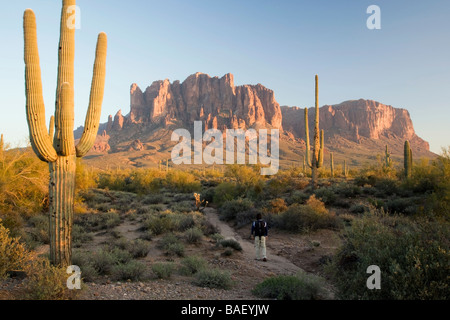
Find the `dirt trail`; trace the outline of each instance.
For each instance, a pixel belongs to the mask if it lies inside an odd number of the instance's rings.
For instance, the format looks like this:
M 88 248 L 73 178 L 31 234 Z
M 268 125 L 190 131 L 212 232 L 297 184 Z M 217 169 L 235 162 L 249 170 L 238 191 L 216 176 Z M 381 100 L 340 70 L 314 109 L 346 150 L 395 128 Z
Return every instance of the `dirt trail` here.
M 214 208 L 205 208 L 204 212 L 208 220 L 219 229 L 221 234 L 226 238 L 232 238 L 236 240 L 241 244 L 245 261 L 247 265 L 253 265 L 259 268 L 263 268 L 270 272 L 277 274 L 296 274 L 301 269 L 295 265 L 285 258 L 277 255 L 267 246 L 267 257 L 268 261 L 264 262 L 255 260 L 255 249 L 253 240 L 249 239 L 244 239 L 226 223 L 219 219 L 217 212 Z M 270 241 L 270 234 L 267 240 Z M 249 234 L 250 236 L 250 229 Z

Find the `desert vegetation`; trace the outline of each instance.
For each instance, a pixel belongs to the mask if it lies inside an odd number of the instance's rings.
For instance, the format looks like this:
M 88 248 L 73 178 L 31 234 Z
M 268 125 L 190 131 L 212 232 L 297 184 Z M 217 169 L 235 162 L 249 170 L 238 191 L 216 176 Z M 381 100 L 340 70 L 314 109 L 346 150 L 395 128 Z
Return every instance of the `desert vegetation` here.
M 325 229 L 340 237 L 336 250 L 324 257 L 316 274 L 277 275 L 261 280 L 250 289 L 257 297 L 287 299 L 326 299 L 332 290 L 335 298 L 350 299 L 448 299 L 448 283 L 450 184 L 450 150 L 445 150 L 434 160 L 415 160 L 408 176 L 404 166 L 387 159 L 388 151 L 377 163 L 354 170 L 346 177 L 336 171 L 333 176 L 324 166 L 318 170 L 316 188 L 310 184 L 310 170 L 305 171 L 301 164 L 281 170 L 276 176 L 260 176 L 258 166 L 229 165 L 222 170 L 197 170 L 183 171 L 172 168 L 168 171 L 159 168 L 94 170 L 80 162 L 76 174 L 77 183 L 72 234 L 73 263 L 82 269 L 83 283 L 113 281 L 151 281 L 181 277 L 194 285 L 229 290 L 236 286 L 232 269 L 216 266 L 217 259 L 242 259 L 242 245 L 233 239 L 224 239 L 197 206 L 199 202 L 206 203 L 227 224 L 247 234 L 250 223 L 259 212 L 268 223 L 271 231 L 281 235 L 313 235 Z M 4 280 L 11 276 L 11 271 L 27 273 L 25 287 L 16 298 L 51 299 L 75 299 L 77 295 L 64 289 L 66 274 L 48 263 L 49 228 L 48 211 L 47 168 L 38 161 L 30 150 L 5 149 L 0 164 L 0 220 L 0 275 Z M 368 290 L 365 285 L 368 265 L 378 265 L 383 271 L 381 290 Z M 311 241 L 311 248 L 320 248 L 320 241 Z

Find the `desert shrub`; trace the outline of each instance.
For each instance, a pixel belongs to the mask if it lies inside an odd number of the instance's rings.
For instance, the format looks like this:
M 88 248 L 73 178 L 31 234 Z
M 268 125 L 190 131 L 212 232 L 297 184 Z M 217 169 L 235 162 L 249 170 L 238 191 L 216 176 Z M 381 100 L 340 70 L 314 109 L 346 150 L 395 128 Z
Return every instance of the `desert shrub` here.
M 169 231 L 171 231 L 175 228 L 172 220 L 169 216 L 165 215 L 167 216 L 151 216 L 146 219 L 143 223 L 143 226 L 144 230 L 149 230 L 155 235 L 159 235 Z
M 91 282 L 95 280 L 98 276 L 98 272 L 97 271 L 94 267 L 91 261 L 89 252 L 85 252 L 78 250 L 73 250 L 72 257 L 72 265 L 80 266 L 82 280 L 86 282 Z
M 340 227 L 341 223 L 334 213 L 328 211 L 320 200 L 318 200 L 313 196 L 311 196 L 306 205 L 302 205 L 294 204 L 289 207 L 288 210 L 276 217 L 274 221 L 276 226 L 289 231 L 298 232 L 313 231 L 319 229 L 336 229 Z
M 357 185 L 350 183 L 341 183 L 333 187 L 333 191 L 338 195 L 345 198 L 354 198 L 361 194 L 362 194 L 362 192 L 361 188 Z M 384 182 L 389 183 L 393 181 L 395 181 L 391 179 L 386 179 L 388 180 L 381 180 L 379 183 L 383 184 Z M 385 186 L 390 190 L 389 188 L 394 187 L 390 185 L 388 185 L 390 186 Z
M 215 189 L 214 187 L 210 187 L 203 191 L 202 190 L 201 196 L 201 200 L 204 200 L 208 202 L 208 203 L 212 203 L 214 201 Z
M 93 235 L 85 231 L 85 229 L 81 226 L 77 224 L 74 224 L 72 228 L 72 243 L 75 248 L 81 247 L 82 244 L 93 240 Z
M 36 157 L 30 147 L 24 150 L 18 149 L 4 151 L 0 159 L 0 213 L 13 212 L 17 215 L 21 215 L 28 217 L 44 211 L 48 205 L 48 183 L 49 179 L 48 166 Z
M 193 200 L 189 201 L 185 201 L 177 202 L 171 206 L 171 210 L 181 212 L 189 212 L 194 210 L 195 209 Z
M 25 283 L 24 294 L 23 298 L 30 300 L 63 300 L 74 299 L 79 292 L 79 290 L 69 290 L 67 287 L 68 274 L 66 272 L 66 268 L 63 268 L 51 265 L 49 261 L 45 259 L 39 259 L 32 262 L 27 271 L 27 279 Z
M 215 288 L 224 289 L 230 289 L 232 285 L 232 281 L 230 273 L 226 271 L 222 271 L 217 269 L 202 269 L 196 273 L 195 277 L 194 284 L 201 287 Z
M 283 300 L 317 300 L 325 298 L 325 292 L 324 287 L 325 283 L 323 279 L 319 277 L 302 271 L 294 275 L 283 275 L 267 278 L 256 286 L 252 291 L 253 294 L 261 298 Z
M 101 275 L 109 274 L 112 268 L 116 262 L 116 258 L 110 251 L 102 249 L 99 250 L 91 254 L 91 264 L 98 274 Z
M 247 199 L 237 199 L 235 200 L 231 200 L 224 202 L 222 206 L 219 209 L 220 218 L 223 220 L 228 221 L 235 219 L 238 213 L 246 211 L 253 207 L 253 203 L 251 200 Z
M 187 172 L 178 170 L 173 170 L 168 172 L 164 181 L 166 188 L 180 192 L 185 193 L 192 193 L 201 190 L 201 183 L 197 180 L 195 176 Z
M 123 281 L 129 280 L 134 281 L 139 281 L 145 278 L 146 274 L 146 268 L 145 264 L 135 260 L 131 260 L 124 263 L 117 264 L 112 267 L 112 278 L 118 281 L 124 280 Z
M 215 192 L 213 198 L 213 202 L 219 206 L 223 204 L 224 202 L 233 200 L 234 199 L 238 196 L 238 192 L 235 183 L 227 182 L 222 182 L 215 188 Z
M 310 196 L 310 194 L 304 192 L 299 190 L 297 190 L 292 193 L 292 195 L 287 199 L 287 203 L 290 205 L 295 203 L 300 204 L 304 204 L 306 201 Z
M 323 187 L 318 189 L 314 192 L 315 196 L 326 204 L 328 205 L 332 205 L 336 202 L 337 198 L 338 198 L 336 194 L 332 189 Z
M 194 228 L 187 229 L 184 233 L 185 240 L 189 243 L 196 243 L 200 242 L 203 236 L 203 233 L 201 229 L 197 227 L 192 227 Z
M 97 180 L 98 174 L 92 169 L 88 169 L 83 162 L 82 158 L 77 158 L 76 173 L 76 192 L 77 192 L 81 190 L 86 190 L 97 187 Z
M 20 238 L 14 238 L 10 237 L 10 232 L 2 224 L 0 219 L 0 280 L 6 276 L 7 271 L 19 270 L 23 270 L 23 264 L 27 261 L 28 257 L 28 253 L 24 245 L 19 242 Z
M 165 251 L 167 255 L 174 255 L 183 256 L 184 254 L 184 247 L 178 238 L 172 233 L 165 234 L 158 245 L 158 247 Z
M 384 179 L 380 179 L 376 182 L 374 186 L 377 191 L 374 196 L 381 197 L 386 197 L 394 195 L 398 195 L 401 194 L 400 183 L 397 179 L 393 179 L 388 178 Z
M 287 206 L 285 200 L 281 198 L 277 198 L 272 200 L 269 202 L 269 212 L 277 214 L 283 212 L 287 210 Z
M 154 274 L 160 279 L 169 279 L 175 270 L 175 264 L 172 262 L 157 262 L 153 264 L 151 268 Z
M 356 214 L 361 214 L 365 212 L 369 212 L 370 210 L 370 208 L 366 205 L 358 203 L 359 204 L 356 204 L 352 205 L 349 209 L 350 212 Z
M 163 195 L 159 194 L 148 194 L 150 195 L 146 195 L 142 200 L 142 203 L 146 205 L 156 204 L 160 204 L 164 203 L 165 199 Z
M 439 299 L 448 300 L 450 291 L 448 274 L 450 270 L 449 262 L 449 232 L 448 223 L 436 222 L 424 220 L 412 220 L 408 217 L 394 216 L 373 212 L 353 221 L 350 228 L 345 232 L 345 240 L 330 264 L 326 269 L 332 277 L 337 290 L 338 297 L 344 299 L 380 299 L 384 300 L 405 299 L 409 300 L 424 299 Z M 366 270 L 371 264 L 379 267 L 382 273 L 381 280 L 381 290 L 367 290 L 366 283 L 368 277 Z
M 219 232 L 218 227 L 208 220 L 206 219 L 202 219 L 200 223 L 200 227 L 204 235 L 209 236 Z
M 418 202 L 419 204 L 420 199 L 416 198 L 395 198 L 387 200 L 384 204 L 384 207 L 387 212 L 394 213 L 409 214 L 413 214 L 417 212 Z
M 234 239 L 222 239 L 224 240 L 220 240 L 217 244 L 222 247 L 227 248 L 231 248 L 238 251 L 242 251 L 242 247 L 238 241 Z
M 199 256 L 190 256 L 186 257 L 181 260 L 181 264 L 180 273 L 184 275 L 192 275 L 206 268 L 207 266 L 207 261 L 203 258 Z
M 222 239 L 223 241 L 224 237 L 222 234 L 218 233 L 215 233 L 211 235 L 211 239 L 215 241 L 217 245 Z
M 34 241 L 45 244 L 49 244 L 50 242 L 49 229 L 49 218 L 48 216 L 40 215 L 36 215 L 38 216 L 31 217 L 28 222 L 33 228 L 30 232 L 31 235 Z
M 145 257 L 147 256 L 151 246 L 149 242 L 139 239 L 137 239 L 132 242 L 131 241 L 131 246 L 129 249 L 129 251 L 133 257 L 134 258 L 138 258 Z

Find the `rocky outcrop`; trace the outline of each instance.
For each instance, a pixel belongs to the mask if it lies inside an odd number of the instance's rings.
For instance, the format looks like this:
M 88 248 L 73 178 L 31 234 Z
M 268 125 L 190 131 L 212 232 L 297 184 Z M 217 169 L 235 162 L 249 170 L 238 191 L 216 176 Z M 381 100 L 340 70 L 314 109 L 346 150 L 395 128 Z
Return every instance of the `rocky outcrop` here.
M 173 119 L 181 120 L 188 126 L 192 125 L 194 121 L 203 121 L 206 127 L 252 127 L 256 125 L 277 128 L 281 128 L 282 118 L 280 106 L 276 101 L 272 90 L 266 88 L 260 84 L 254 85 L 234 86 L 234 78 L 232 74 L 227 74 L 221 78 L 213 77 L 200 72 L 190 76 L 183 82 L 176 81 L 172 83 L 168 80 L 156 81 L 143 92 L 136 84 L 131 85 L 130 96 L 130 113 L 126 117 L 129 123 L 169 123 Z M 231 113 L 235 116 L 230 117 Z
M 129 147 L 129 151 L 140 151 L 145 150 L 145 146 L 138 138 L 131 143 Z
M 90 150 L 92 151 L 100 153 L 107 153 L 111 148 L 109 144 L 110 137 L 107 133 L 106 130 L 104 130 L 101 135 L 97 135 L 93 148 Z
M 429 144 L 416 135 L 408 110 L 396 108 L 374 101 L 361 99 L 357 100 L 347 101 L 337 105 L 327 105 L 320 108 L 320 122 L 321 126 L 325 131 L 328 137 L 338 135 L 347 139 L 360 143 L 362 138 L 379 140 L 382 136 L 389 138 L 396 138 L 414 141 L 417 147 L 427 150 L 429 150 Z M 281 108 L 283 116 L 283 128 L 294 133 L 298 137 L 304 138 L 304 109 L 296 107 L 283 107 Z M 309 111 L 309 123 L 312 124 L 314 117 L 314 108 Z

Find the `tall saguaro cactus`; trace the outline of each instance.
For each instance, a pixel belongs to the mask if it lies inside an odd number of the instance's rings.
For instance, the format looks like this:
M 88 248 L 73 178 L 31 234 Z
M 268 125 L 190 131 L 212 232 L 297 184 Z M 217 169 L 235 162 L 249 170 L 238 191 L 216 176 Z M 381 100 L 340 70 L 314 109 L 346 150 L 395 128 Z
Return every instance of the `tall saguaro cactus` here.
M 388 168 L 391 166 L 392 161 L 390 155 L 389 148 L 388 150 L 388 145 L 386 145 L 385 150 L 385 167 Z
M 42 92 L 41 74 L 38 50 L 35 13 L 30 9 L 25 10 L 23 23 L 24 31 L 24 50 L 26 93 L 26 109 L 31 145 L 35 153 L 41 160 L 49 163 L 50 179 L 49 187 L 50 255 L 51 262 L 56 265 L 71 265 L 71 237 L 75 188 L 75 181 L 76 159 L 84 156 L 93 146 L 98 130 L 104 91 L 106 55 L 107 51 L 107 35 L 101 32 L 98 36 L 91 88 L 89 105 L 86 117 L 84 131 L 79 143 L 75 146 L 73 133 L 74 123 L 74 72 L 75 30 L 68 22 L 72 17 L 72 9 L 76 5 L 76 0 L 62 0 L 58 62 L 58 70 L 54 119 L 50 123 L 50 130 L 47 131 L 45 120 L 45 109 Z
M 331 178 L 334 178 L 334 158 L 333 153 L 330 153 L 330 164 L 331 174 Z
M 314 188 L 317 184 L 318 172 L 318 168 L 322 167 L 323 163 L 324 149 L 324 131 L 319 131 L 319 104 L 318 97 L 319 93 L 318 82 L 318 77 L 316 74 L 315 79 L 315 111 L 314 134 L 314 143 L 312 153 L 312 161 L 311 159 L 310 150 L 309 131 L 308 114 L 308 110 L 309 109 L 305 108 L 305 130 L 306 152 L 306 161 L 308 165 L 312 170 L 312 178 L 311 182 Z
M 412 149 L 411 149 L 409 141 L 405 141 L 404 148 L 404 164 L 405 174 L 406 178 L 409 178 L 411 176 L 412 168 Z

